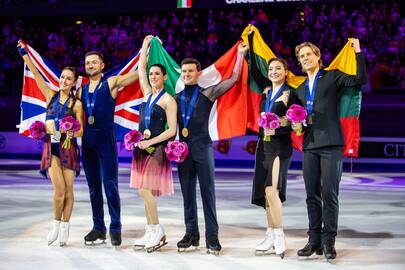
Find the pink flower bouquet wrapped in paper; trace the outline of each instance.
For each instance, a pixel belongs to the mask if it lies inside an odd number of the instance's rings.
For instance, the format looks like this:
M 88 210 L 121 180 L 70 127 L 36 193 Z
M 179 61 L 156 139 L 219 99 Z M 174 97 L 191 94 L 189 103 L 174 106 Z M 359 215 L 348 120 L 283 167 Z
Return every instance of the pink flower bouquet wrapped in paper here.
M 139 142 L 143 139 L 143 136 L 140 131 L 134 130 L 131 131 L 125 134 L 124 139 L 125 148 L 130 151 L 134 150 L 137 146 Z
M 29 130 L 30 134 L 33 138 L 37 140 L 43 140 L 46 134 L 46 127 L 44 123 L 40 121 L 34 121 L 30 126 Z
M 262 113 L 260 117 L 258 119 L 258 123 L 264 130 L 264 137 L 263 141 L 265 141 L 269 142 L 270 140 L 270 134 L 268 134 L 269 129 L 270 130 L 274 130 L 280 127 L 280 118 L 276 114 L 269 112 L 264 112 L 266 113 Z
M 291 107 L 287 110 L 286 115 L 287 119 L 292 123 L 301 123 L 305 122 L 307 116 L 307 112 L 304 107 L 299 105 L 294 104 L 290 106 Z M 297 136 L 301 136 L 302 134 L 302 129 L 297 129 L 296 132 Z
M 166 147 L 165 148 L 165 152 L 167 157 L 170 161 L 174 161 L 180 163 L 184 161 L 189 152 L 187 144 L 185 142 L 173 141 L 169 141 Z
M 80 122 L 77 120 L 72 116 L 67 116 L 63 118 L 62 118 L 59 124 L 59 128 L 60 130 L 69 131 L 73 131 L 73 133 L 74 133 L 80 130 L 81 126 L 80 127 Z M 70 149 L 71 143 L 71 138 L 68 136 L 67 136 L 62 146 L 63 149 Z

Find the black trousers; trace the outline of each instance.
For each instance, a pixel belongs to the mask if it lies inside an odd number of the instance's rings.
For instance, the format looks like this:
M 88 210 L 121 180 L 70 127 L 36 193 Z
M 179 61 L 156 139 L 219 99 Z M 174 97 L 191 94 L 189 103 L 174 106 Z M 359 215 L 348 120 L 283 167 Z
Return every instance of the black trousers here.
M 337 234 L 339 206 L 339 202 L 338 198 L 339 192 L 339 185 L 342 173 L 343 151 L 343 147 L 324 147 L 319 149 L 304 150 L 303 161 L 303 173 L 307 197 L 306 200 L 309 223 L 309 231 L 308 229 L 309 242 L 318 246 L 323 242 L 334 240 Z
M 178 164 L 178 170 L 184 206 L 184 215 L 186 228 L 186 232 L 194 235 L 199 236 L 197 210 L 196 187 L 197 175 L 198 177 L 202 200 L 205 222 L 205 236 L 218 235 L 218 227 L 216 211 L 215 185 L 214 180 L 214 162 L 212 145 L 190 146 L 190 151 L 184 162 Z

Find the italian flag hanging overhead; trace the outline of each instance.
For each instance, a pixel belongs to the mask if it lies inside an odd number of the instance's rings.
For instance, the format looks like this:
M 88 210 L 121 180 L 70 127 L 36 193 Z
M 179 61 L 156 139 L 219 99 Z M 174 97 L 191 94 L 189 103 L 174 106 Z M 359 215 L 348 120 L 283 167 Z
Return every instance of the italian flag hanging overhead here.
M 209 131 L 212 141 L 220 140 L 244 135 L 246 128 L 247 108 L 246 104 L 247 98 L 247 85 L 248 69 L 247 62 L 243 61 L 241 75 L 239 81 L 227 92 L 216 100 L 211 111 L 209 121 Z M 148 67 L 153 64 L 158 63 L 164 65 L 167 71 L 167 79 L 165 82 L 165 88 L 168 93 L 174 95 L 184 90 L 184 84 L 180 78 L 180 67 L 171 57 L 156 38 L 152 38 L 150 45 L 148 63 Z M 237 50 L 238 42 L 233 47 L 210 66 L 203 70 L 198 83 L 201 87 L 206 88 L 224 81 L 232 75 L 233 70 L 237 57 Z
M 177 8 L 191 8 L 192 6 L 192 0 L 177 0 Z

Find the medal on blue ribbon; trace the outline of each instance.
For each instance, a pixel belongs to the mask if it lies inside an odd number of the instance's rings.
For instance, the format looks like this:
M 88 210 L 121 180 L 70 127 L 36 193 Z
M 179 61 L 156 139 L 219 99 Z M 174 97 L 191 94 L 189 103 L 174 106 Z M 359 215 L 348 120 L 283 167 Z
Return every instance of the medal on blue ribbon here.
M 151 132 L 149 128 L 150 124 L 151 112 L 153 107 L 157 102 L 163 95 L 166 92 L 164 88 L 153 101 L 154 102 L 151 102 L 152 96 L 152 94 L 150 94 L 146 103 L 145 108 L 145 129 L 143 133 L 145 139 L 149 139 L 151 136 Z
M 319 70 L 316 75 L 314 81 L 312 89 L 312 93 L 310 92 L 309 85 L 309 80 L 307 77 L 305 84 L 306 103 L 307 107 L 308 117 L 308 124 L 312 124 L 312 115 L 314 99 L 316 91 L 318 77 L 319 79 L 321 72 L 321 70 Z
M 183 137 L 187 138 L 189 135 L 188 125 L 198 96 L 199 90 L 198 84 L 195 88 L 188 107 L 187 112 L 186 111 L 186 103 L 187 99 L 186 97 L 186 93 L 185 89 L 181 94 L 181 114 L 183 122 L 184 127 L 183 127 L 181 132 L 183 136 Z
M 61 138 L 61 134 L 59 130 L 59 123 L 60 119 L 62 119 L 65 113 L 70 97 L 68 97 L 62 106 L 61 112 L 59 113 L 58 114 L 59 109 L 60 99 L 60 93 L 57 93 L 58 96 L 54 102 L 54 125 L 55 131 L 53 135 L 54 140 L 55 142 L 59 142 Z
M 286 87 L 286 86 L 285 82 L 279 89 L 276 94 L 275 94 L 273 98 L 271 98 L 273 91 L 273 89 L 269 90 L 267 93 L 265 109 L 265 112 L 271 112 L 271 110 L 274 104 L 276 99 L 279 97 L 282 92 Z
M 88 84 L 88 88 L 87 91 L 84 91 L 86 104 L 88 118 L 87 119 L 88 124 L 93 125 L 95 121 L 95 119 L 93 115 L 93 112 L 97 96 L 98 91 L 102 84 L 101 78 L 100 80 L 96 87 L 93 93 L 92 99 L 90 102 L 90 94 L 89 92 L 90 84 Z

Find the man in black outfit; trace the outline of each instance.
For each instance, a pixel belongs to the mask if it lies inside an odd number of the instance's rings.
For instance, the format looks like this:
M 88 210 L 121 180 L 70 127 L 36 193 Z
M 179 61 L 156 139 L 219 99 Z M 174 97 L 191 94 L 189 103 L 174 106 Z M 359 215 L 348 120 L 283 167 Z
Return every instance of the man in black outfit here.
M 196 191 L 196 180 L 198 176 L 203 206 L 206 228 L 205 226 L 206 246 L 208 251 L 218 255 L 221 248 L 218 238 L 218 226 L 216 212 L 214 177 L 214 162 L 212 144 L 208 129 L 210 112 L 216 99 L 230 89 L 238 80 L 240 76 L 244 55 L 248 46 L 241 42 L 238 47 L 238 54 L 234 69 L 231 77 L 215 85 L 205 88 L 198 85 L 198 80 L 201 73 L 201 66 L 198 60 L 190 58 L 184 59 L 181 63 L 181 78 L 185 85 L 185 89 L 176 95 L 176 99 L 178 106 L 178 119 L 180 139 L 188 144 L 189 149 L 189 153 L 184 162 L 178 164 L 178 170 L 184 206 L 184 215 L 186 228 L 186 232 L 183 238 L 177 244 L 179 252 L 191 246 L 198 246 L 200 237 L 198 226 Z
M 335 240 L 337 234 L 339 203 L 338 198 L 340 181 L 342 173 L 344 139 L 339 117 L 339 100 L 340 90 L 345 87 L 355 87 L 366 83 L 366 70 L 364 56 L 361 52 L 358 39 L 351 39 L 351 44 L 356 54 L 357 70 L 357 75 L 349 75 L 338 70 L 324 71 L 322 67 L 319 48 L 309 42 L 304 42 L 296 47 L 295 52 L 301 66 L 308 76 L 305 82 L 298 87 L 297 92 L 299 98 L 308 111 L 307 126 L 303 128 L 305 132 L 303 144 L 303 173 L 307 197 L 306 199 L 309 222 L 309 228 L 308 232 L 309 240 L 305 247 L 297 252 L 298 256 L 309 256 L 315 253 L 319 255 L 323 252 L 327 260 L 336 259 Z M 293 124 L 293 129 L 301 128 L 301 124 Z

